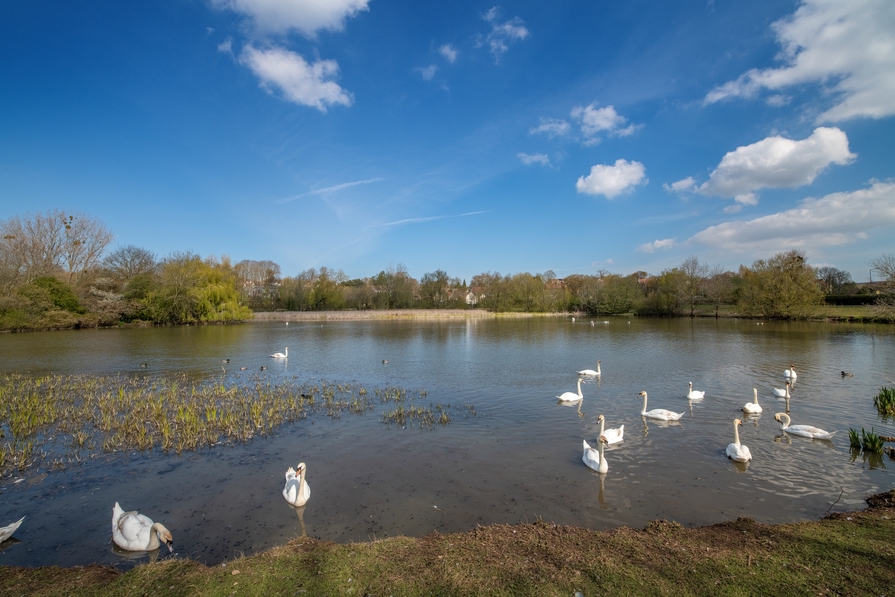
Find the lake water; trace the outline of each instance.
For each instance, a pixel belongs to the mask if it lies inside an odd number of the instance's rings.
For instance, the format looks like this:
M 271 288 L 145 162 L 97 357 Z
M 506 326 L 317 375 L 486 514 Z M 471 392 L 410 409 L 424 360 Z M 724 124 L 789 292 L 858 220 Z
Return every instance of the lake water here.
M 0 552 L 0 565 L 83 565 L 95 562 L 126 567 L 134 562 L 114 552 L 110 541 L 111 506 L 116 501 L 164 523 L 173 533 L 177 555 L 212 564 L 279 545 L 303 534 L 339 542 L 462 531 L 481 525 L 542 520 L 596 529 L 644 525 L 652 519 L 669 519 L 693 527 L 747 516 L 766 523 L 817 519 L 827 512 L 862 508 L 865 496 L 892 488 L 895 463 L 887 457 L 868 462 L 848 449 L 849 426 L 895 436 L 895 425 L 878 419 L 871 399 L 895 372 L 895 326 L 718 320 L 580 319 L 541 317 L 391 321 L 265 322 L 228 326 L 49 332 L 0 336 L 0 372 L 84 374 L 163 375 L 174 372 L 240 381 L 252 377 L 352 383 L 369 389 L 396 386 L 428 394 L 416 403 L 452 405 L 452 423 L 431 430 L 382 424 L 379 403 L 375 412 L 332 419 L 319 415 L 279 428 L 275 436 L 188 454 L 104 454 L 60 473 L 38 468 L 0 482 L 0 526 L 26 516 L 15 543 Z M 838 433 L 831 442 L 786 436 L 772 416 L 786 407 L 771 391 L 784 386 L 783 370 L 794 362 L 799 375 L 789 406 L 793 424 L 810 424 Z M 599 476 L 581 462 L 582 438 L 595 445 L 601 412 L 610 428 L 625 424 L 625 441 L 606 450 L 609 473 Z M 281 497 L 285 468 L 306 462 L 312 497 L 303 510 L 292 509 Z M 764 414 L 746 418 L 739 435 L 754 455 L 749 466 L 733 464 L 723 453 L 756 386 Z M 584 383 L 581 407 L 557 404 L 556 395 L 575 390 L 578 369 L 593 368 L 601 359 L 603 378 Z M 642 420 L 640 390 L 649 392 L 649 407 L 687 412 L 678 424 Z M 689 380 L 707 395 L 701 402 L 685 400 Z M 268 358 L 289 346 L 289 361 Z M 230 358 L 227 373 L 220 371 L 222 358 Z

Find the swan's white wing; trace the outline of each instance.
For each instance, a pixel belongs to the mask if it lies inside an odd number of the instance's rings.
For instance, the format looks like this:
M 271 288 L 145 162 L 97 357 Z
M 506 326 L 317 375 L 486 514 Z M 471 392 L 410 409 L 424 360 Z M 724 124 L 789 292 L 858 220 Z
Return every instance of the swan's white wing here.
M 726 449 L 726 453 L 729 458 L 735 461 L 742 462 L 746 462 L 752 460 L 751 452 L 747 446 L 740 444 L 730 443 Z
M 757 414 L 762 412 L 762 407 L 752 402 L 744 404 L 743 411 L 749 414 Z
M 623 441 L 624 425 L 622 425 L 618 428 L 608 429 L 604 431 L 602 435 L 607 441 L 608 444 L 612 444 L 617 443 Z
M 577 401 L 582 399 L 582 397 L 575 393 L 571 392 L 566 392 L 556 397 L 561 401 Z
M 681 418 L 685 413 L 675 413 L 671 411 L 663 409 L 654 409 L 642 414 L 642 416 L 649 418 L 659 419 L 664 420 L 677 420 Z
M 18 521 L 4 527 L 0 528 L 0 543 L 7 540 L 14 534 L 19 527 L 23 521 L 25 517 L 21 517 Z
M 118 546 L 124 549 L 133 550 L 147 550 L 150 541 L 151 529 L 153 523 L 151 519 L 135 511 L 123 513 L 114 524 L 113 531 L 113 539 Z
M 584 439 L 583 442 L 583 452 L 582 461 L 590 468 L 599 472 L 600 459 L 598 451 L 590 446 Z
M 596 371 L 588 369 L 578 371 L 578 374 L 582 376 L 595 376 L 599 375 Z

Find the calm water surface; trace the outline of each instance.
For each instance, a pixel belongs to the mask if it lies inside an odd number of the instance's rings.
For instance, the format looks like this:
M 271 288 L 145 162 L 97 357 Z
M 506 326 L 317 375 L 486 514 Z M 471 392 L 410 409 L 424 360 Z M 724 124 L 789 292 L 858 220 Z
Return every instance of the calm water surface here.
M 82 565 L 95 562 L 126 567 L 134 561 L 113 552 L 110 540 L 111 507 L 115 501 L 164 523 L 173 532 L 177 554 L 210 564 L 258 552 L 304 534 L 339 542 L 467 530 L 481 524 L 544 520 L 596 529 L 645 525 L 650 519 L 671 519 L 692 527 L 746 516 L 768 523 L 815 519 L 827 512 L 862 508 L 864 496 L 893 487 L 894 461 L 855 459 L 848 447 L 849 426 L 895 436 L 895 425 L 878 419 L 871 399 L 895 372 L 895 334 L 892 326 L 697 320 L 587 319 L 537 318 L 423 321 L 269 322 L 233 326 L 51 332 L 0 336 L 0 372 L 148 375 L 182 372 L 237 382 L 250 376 L 357 384 L 370 389 L 390 385 L 428 394 L 416 402 L 474 406 L 475 414 L 458 407 L 449 426 L 428 430 L 383 425 L 377 411 L 332 420 L 322 415 L 281 427 L 274 437 L 185 455 L 104 454 L 65 472 L 30 469 L 24 476 L 0 481 L 0 526 L 27 516 L 13 543 L 0 552 L 0 565 Z M 832 442 L 785 436 L 772 416 L 786 405 L 772 395 L 772 387 L 783 387 L 783 370 L 793 362 L 800 376 L 789 405 L 793 422 L 839 431 Z M 607 450 L 608 475 L 597 475 L 581 463 L 581 439 L 595 444 L 601 412 L 610 427 L 625 424 L 625 441 Z M 747 418 L 739 434 L 754 456 L 748 467 L 730 462 L 723 452 L 733 438 L 732 425 L 755 386 L 764 414 Z M 288 506 L 280 496 L 286 467 L 305 461 L 313 497 L 301 511 Z M 575 389 L 577 369 L 592 368 L 601 359 L 603 378 L 585 383 L 581 408 L 558 405 L 555 396 Z M 687 412 L 679 423 L 643 422 L 639 391 L 649 392 L 649 407 Z M 686 401 L 687 381 L 707 394 L 701 402 Z M 266 356 L 289 346 L 288 363 Z M 220 371 L 222 358 L 231 358 L 227 373 Z M 855 373 L 853 378 L 840 378 L 841 369 Z

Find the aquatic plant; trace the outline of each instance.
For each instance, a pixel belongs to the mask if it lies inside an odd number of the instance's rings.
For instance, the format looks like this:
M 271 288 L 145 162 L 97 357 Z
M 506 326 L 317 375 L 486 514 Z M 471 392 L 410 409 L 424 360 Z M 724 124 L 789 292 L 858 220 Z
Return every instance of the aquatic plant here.
M 855 429 L 849 428 L 849 437 L 850 447 L 854 450 L 859 450 L 870 453 L 882 453 L 884 446 L 884 439 L 880 436 L 874 433 L 872 428 L 869 433 L 862 427 L 860 434 Z
M 895 388 L 886 387 L 882 387 L 877 395 L 873 399 L 875 407 L 880 415 L 885 416 L 895 416 Z

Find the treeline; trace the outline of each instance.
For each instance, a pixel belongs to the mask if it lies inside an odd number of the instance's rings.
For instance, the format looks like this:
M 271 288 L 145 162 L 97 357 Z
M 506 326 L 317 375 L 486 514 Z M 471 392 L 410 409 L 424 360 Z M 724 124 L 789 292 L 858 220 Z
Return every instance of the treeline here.
M 86 215 L 57 210 L 0 222 L 0 330 L 17 330 L 106 326 L 124 323 L 206 323 L 250 319 L 253 311 L 289 310 L 452 309 L 483 309 L 500 312 L 582 312 L 592 315 L 631 313 L 649 316 L 682 316 L 730 305 L 743 315 L 779 318 L 808 317 L 828 296 L 858 293 L 849 273 L 830 267 L 813 269 L 799 250 L 781 253 L 731 272 L 702 263 L 695 256 L 654 276 L 642 270 L 625 276 L 601 270 L 597 275 L 570 275 L 561 280 L 552 272 L 503 275 L 493 271 L 476 275 L 467 282 L 438 269 L 415 280 L 403 265 L 391 266 L 368 278 L 350 280 L 341 270 L 309 269 L 294 276 L 283 276 L 279 265 L 272 261 L 243 260 L 233 265 L 227 257 L 202 258 L 191 252 L 175 252 L 161 259 L 146 249 L 130 245 L 109 249 L 113 236 L 102 222 Z M 872 292 L 882 291 L 877 316 L 895 321 L 895 256 L 883 256 L 870 264 L 885 283 Z

